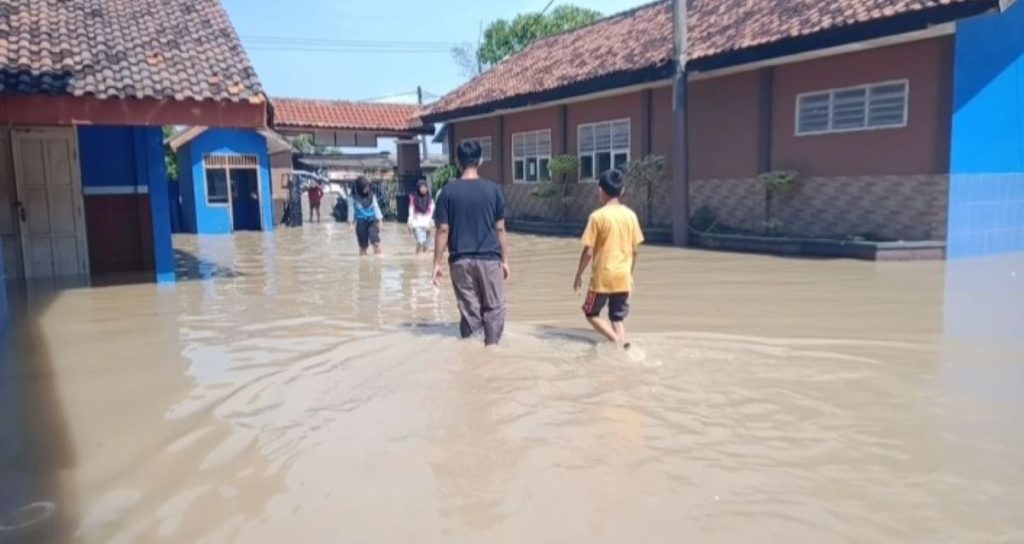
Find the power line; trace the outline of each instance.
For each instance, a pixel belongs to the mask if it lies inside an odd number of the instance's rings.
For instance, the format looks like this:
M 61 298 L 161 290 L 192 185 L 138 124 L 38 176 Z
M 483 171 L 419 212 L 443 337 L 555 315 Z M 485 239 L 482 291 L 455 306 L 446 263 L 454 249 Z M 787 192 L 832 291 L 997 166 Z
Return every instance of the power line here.
M 247 46 L 246 50 L 263 51 L 287 52 L 326 53 L 348 53 L 371 54 L 435 54 L 450 55 L 449 51 L 435 50 L 413 49 L 402 50 L 398 49 L 366 49 L 350 48 L 346 49 L 336 48 L 294 47 L 268 46 L 260 46 Z
M 362 40 L 315 38 L 276 36 L 260 36 L 242 35 L 241 40 L 249 44 L 263 46 L 280 46 L 293 47 L 297 46 L 323 48 L 352 48 L 385 49 L 443 49 L 447 51 L 459 44 L 453 42 L 429 41 L 421 40 Z

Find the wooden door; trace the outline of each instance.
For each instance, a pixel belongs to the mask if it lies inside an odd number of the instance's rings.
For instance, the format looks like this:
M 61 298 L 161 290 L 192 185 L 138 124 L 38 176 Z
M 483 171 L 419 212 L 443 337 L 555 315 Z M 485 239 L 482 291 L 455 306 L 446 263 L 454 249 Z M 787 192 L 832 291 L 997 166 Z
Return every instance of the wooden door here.
M 20 232 L 25 274 L 28 278 L 87 276 L 89 271 L 82 193 L 74 129 L 62 129 L 12 130 L 14 167 L 19 207 Z
M 18 207 L 15 185 L 10 130 L 0 129 L 0 244 L 4 268 L 3 276 L 9 279 L 23 277 L 23 268 L 21 258 L 21 245 L 19 232 Z

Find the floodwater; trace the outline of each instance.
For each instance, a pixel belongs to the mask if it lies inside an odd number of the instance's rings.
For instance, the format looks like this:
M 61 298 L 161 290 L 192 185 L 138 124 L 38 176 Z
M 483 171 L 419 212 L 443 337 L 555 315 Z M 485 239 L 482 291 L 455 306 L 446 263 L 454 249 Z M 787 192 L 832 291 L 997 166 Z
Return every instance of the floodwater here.
M 988 261 L 1004 286 L 985 300 L 950 292 L 950 268 L 942 263 L 873 263 L 839 260 L 803 260 L 649 247 L 642 249 L 630 326 L 636 349 L 628 355 L 598 344 L 581 319 L 571 285 L 578 249 L 574 240 L 513 236 L 510 323 L 505 345 L 492 350 L 456 339 L 454 297 L 430 284 L 430 262 L 412 258 L 409 235 L 397 227 L 384 231 L 385 257 L 358 260 L 352 235 L 342 226 L 323 224 L 268 234 L 176 239 L 180 283 L 165 288 L 144 283 L 55 291 L 27 289 L 10 296 L 15 322 L 0 376 L 0 515 L 32 501 L 51 501 L 56 509 L 29 534 L 6 534 L 11 541 L 276 543 L 285 542 L 492 542 L 569 543 L 1024 542 L 1024 286 L 1024 258 Z

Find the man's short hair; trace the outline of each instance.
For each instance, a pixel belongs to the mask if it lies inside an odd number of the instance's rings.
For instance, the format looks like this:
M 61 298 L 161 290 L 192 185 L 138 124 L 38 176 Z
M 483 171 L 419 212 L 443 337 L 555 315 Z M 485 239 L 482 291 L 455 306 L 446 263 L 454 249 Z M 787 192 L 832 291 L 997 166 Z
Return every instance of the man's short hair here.
M 621 196 L 623 192 L 625 183 L 623 175 L 619 170 L 615 169 L 604 171 L 599 177 L 598 183 L 602 191 L 610 197 L 617 198 Z
M 476 167 L 480 165 L 482 154 L 482 149 L 479 143 L 474 140 L 465 140 L 458 145 L 456 151 L 456 155 L 459 165 L 463 167 Z

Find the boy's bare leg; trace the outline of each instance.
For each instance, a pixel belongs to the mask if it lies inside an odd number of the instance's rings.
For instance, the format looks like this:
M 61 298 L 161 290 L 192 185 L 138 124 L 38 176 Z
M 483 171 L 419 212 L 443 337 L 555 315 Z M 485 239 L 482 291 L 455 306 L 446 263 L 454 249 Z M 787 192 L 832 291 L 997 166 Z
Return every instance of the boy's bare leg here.
M 378 255 L 377 256 L 381 255 L 382 251 L 379 243 L 375 244 L 373 244 L 374 251 L 374 255 Z
M 626 330 L 625 326 L 623 321 L 619 321 L 615 322 L 612 322 L 611 326 L 617 337 L 617 342 L 621 345 L 628 346 Z
M 610 323 L 598 317 L 587 317 L 587 320 L 593 328 L 596 331 L 601 334 L 610 341 L 615 343 L 619 342 L 617 334 Z
M 360 256 L 366 256 L 367 254 L 367 249 L 365 248 L 360 248 L 359 253 Z

